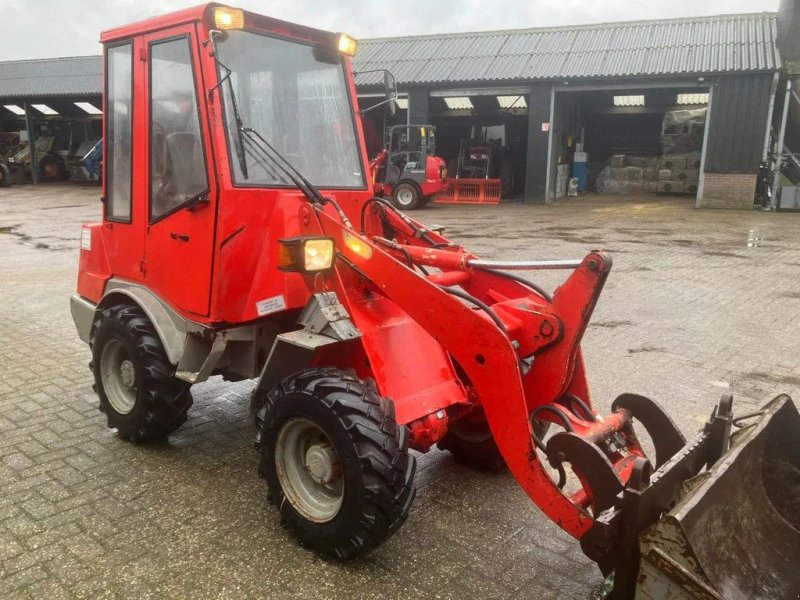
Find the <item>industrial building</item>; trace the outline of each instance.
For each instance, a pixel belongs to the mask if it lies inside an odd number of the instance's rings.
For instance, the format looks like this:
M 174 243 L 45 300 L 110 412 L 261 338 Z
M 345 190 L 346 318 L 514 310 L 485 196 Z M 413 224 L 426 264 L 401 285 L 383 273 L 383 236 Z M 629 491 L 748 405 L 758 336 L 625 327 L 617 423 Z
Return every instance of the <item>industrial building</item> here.
M 580 172 L 584 187 L 596 189 L 600 177 L 619 175 L 636 190 L 691 193 L 699 207 L 752 208 L 760 166 L 779 134 L 781 94 L 773 110 L 782 62 L 778 43 L 779 13 L 757 13 L 575 26 L 361 40 L 354 65 L 359 101 L 363 109 L 381 101 L 384 68 L 395 76 L 400 94 L 397 114 L 378 109 L 368 114 L 378 132 L 390 124 L 404 122 L 436 125 L 437 153 L 452 166 L 470 143 L 492 141 L 504 165 L 510 196 L 532 202 L 550 201 L 565 194 L 568 180 Z M 102 88 L 100 56 L 0 63 L 0 131 L 34 130 L 37 135 L 54 134 L 62 152 L 76 152 L 80 137 L 98 136 L 98 130 L 86 126 L 98 120 Z M 373 147 L 380 145 L 380 134 L 370 141 Z M 637 184 L 640 178 L 653 182 Z

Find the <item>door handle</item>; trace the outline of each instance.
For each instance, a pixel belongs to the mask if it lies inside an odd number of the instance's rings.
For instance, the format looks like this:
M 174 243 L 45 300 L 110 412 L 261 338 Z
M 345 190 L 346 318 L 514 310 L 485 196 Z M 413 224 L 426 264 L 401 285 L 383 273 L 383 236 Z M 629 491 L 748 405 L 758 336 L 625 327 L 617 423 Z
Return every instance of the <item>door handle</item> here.
M 187 242 L 190 240 L 190 236 L 185 234 L 180 234 L 176 232 L 170 232 L 170 237 L 175 240 L 178 240 L 183 242 Z

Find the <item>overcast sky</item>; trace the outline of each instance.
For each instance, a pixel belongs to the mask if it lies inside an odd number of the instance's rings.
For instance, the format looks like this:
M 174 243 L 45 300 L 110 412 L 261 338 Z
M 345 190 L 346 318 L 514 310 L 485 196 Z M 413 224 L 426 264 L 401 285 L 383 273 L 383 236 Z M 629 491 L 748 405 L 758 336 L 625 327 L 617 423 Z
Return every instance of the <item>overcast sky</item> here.
M 232 5 L 280 18 L 330 30 L 345 31 L 361 38 L 451 32 L 567 25 L 575 24 L 777 10 L 779 0 L 398 0 L 237 0 Z M 97 41 L 102 30 L 200 3 L 193 0 L 0 0 L 3 30 L 0 36 L 0 61 L 31 58 L 100 54 L 100 47 Z

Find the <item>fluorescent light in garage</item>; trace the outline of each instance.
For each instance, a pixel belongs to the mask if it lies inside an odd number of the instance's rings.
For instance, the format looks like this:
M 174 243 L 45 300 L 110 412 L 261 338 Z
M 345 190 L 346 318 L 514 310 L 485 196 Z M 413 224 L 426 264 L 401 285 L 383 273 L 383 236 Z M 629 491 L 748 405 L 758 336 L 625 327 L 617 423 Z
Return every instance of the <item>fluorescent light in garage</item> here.
M 455 110 L 469 110 L 473 109 L 473 105 L 469 97 L 445 97 L 444 99 L 448 109 Z
M 25 110 L 19 106 L 11 104 L 12 105 L 4 105 L 4 108 L 19 116 L 25 115 Z
M 74 102 L 75 105 L 87 113 L 91 115 L 101 115 L 102 111 L 89 102 Z
M 525 98 L 522 96 L 497 96 L 497 100 L 500 107 L 504 109 L 517 108 L 527 108 L 527 104 Z
M 639 106 L 645 106 L 645 99 L 644 95 L 614 95 L 614 106 L 622 107 Z
M 406 98 L 396 98 L 396 103 L 398 108 L 402 110 L 406 110 L 408 107 L 408 99 Z
M 677 96 L 677 105 L 695 105 L 708 104 L 709 94 L 707 93 L 678 93 Z
M 45 104 L 32 104 L 31 106 L 40 112 L 46 115 L 58 115 L 59 113 Z

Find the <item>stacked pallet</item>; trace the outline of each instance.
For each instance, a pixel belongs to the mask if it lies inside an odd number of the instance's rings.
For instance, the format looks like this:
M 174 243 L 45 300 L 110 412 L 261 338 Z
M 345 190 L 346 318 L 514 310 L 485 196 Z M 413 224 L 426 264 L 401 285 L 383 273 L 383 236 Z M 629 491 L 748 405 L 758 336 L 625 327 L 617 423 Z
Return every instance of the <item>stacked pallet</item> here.
M 700 167 L 700 155 L 690 154 L 685 156 L 664 156 L 659 160 L 657 185 L 655 191 L 660 193 L 681 194 L 696 194 L 699 179 Z
M 676 156 L 636 156 L 619 154 L 611 156 L 609 165 L 602 170 L 595 183 L 596 191 L 601 194 L 618 195 L 649 193 L 693 194 L 697 191 L 700 157 L 698 153 Z

